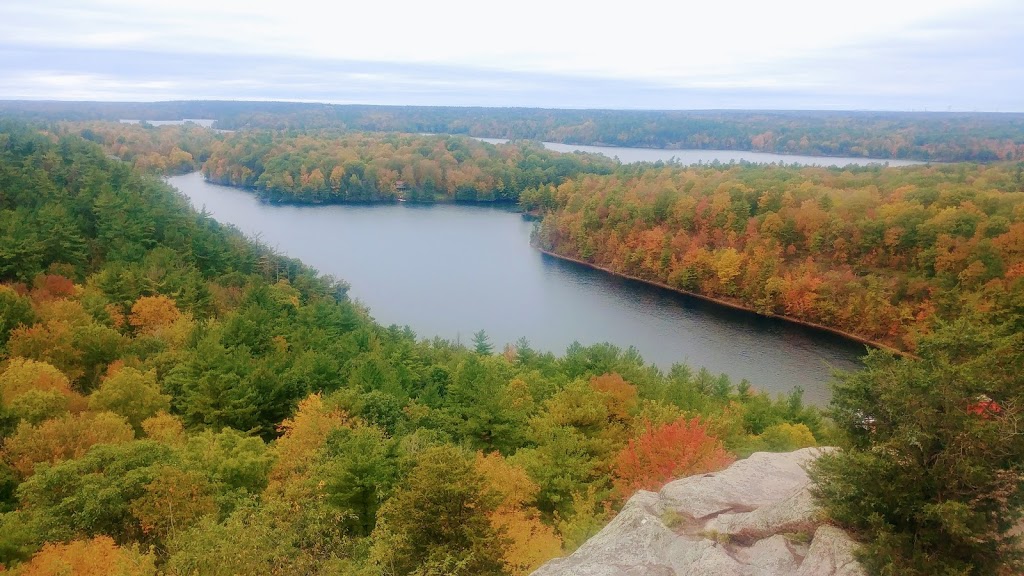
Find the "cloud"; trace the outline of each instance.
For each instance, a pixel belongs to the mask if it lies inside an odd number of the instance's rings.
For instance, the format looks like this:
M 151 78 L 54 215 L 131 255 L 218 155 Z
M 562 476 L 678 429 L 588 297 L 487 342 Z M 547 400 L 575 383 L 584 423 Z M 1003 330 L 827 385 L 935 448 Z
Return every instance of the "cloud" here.
M 0 9 L 0 98 L 101 98 L 106 99 L 231 98 L 410 104 L 647 108 L 803 108 L 1021 110 L 1023 33 L 1015 24 L 1024 20 L 1024 7 L 1008 0 L 934 0 L 925 5 L 875 0 L 824 6 L 815 0 L 785 0 L 774 3 L 722 0 L 714 4 L 670 3 L 636 0 L 616 12 L 537 0 L 485 7 L 465 0 L 432 3 L 414 2 L 313 4 L 311 0 L 266 4 L 237 0 L 181 0 L 168 4 L 118 0 L 5 0 Z

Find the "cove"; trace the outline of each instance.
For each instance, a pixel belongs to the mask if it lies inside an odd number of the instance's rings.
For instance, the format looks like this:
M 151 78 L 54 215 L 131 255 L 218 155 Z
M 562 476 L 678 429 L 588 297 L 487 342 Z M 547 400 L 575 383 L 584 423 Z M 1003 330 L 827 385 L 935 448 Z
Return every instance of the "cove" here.
M 498 350 L 524 336 L 535 348 L 560 354 L 575 341 L 587 345 L 606 341 L 623 348 L 635 346 L 646 360 L 666 369 L 678 361 L 729 375 L 735 384 L 745 377 L 757 390 L 784 394 L 798 386 L 804 388 L 806 401 L 820 406 L 827 403 L 831 369 L 855 370 L 866 347 L 830 334 L 710 303 L 541 254 L 528 243 L 533 224 L 514 212 L 498 207 L 456 204 L 416 205 L 412 204 L 299 206 L 265 204 L 244 190 L 210 184 L 198 173 L 168 178 L 168 182 L 188 197 L 194 206 L 285 254 L 351 283 L 350 295 L 369 307 L 372 316 L 383 325 L 407 325 L 422 338 L 439 337 L 469 343 L 473 332 L 484 328 Z

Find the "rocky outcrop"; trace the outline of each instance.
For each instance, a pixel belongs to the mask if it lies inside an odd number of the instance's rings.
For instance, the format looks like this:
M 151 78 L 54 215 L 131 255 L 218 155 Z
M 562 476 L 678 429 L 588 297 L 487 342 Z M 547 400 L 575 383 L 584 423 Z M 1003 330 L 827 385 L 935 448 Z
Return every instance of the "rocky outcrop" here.
M 821 522 L 809 490 L 810 482 L 804 467 L 826 449 L 811 448 L 783 454 L 757 453 L 719 472 L 685 478 L 666 485 L 659 493 L 641 491 L 632 497 L 612 522 L 569 557 L 552 560 L 535 572 L 533 576 L 860 576 L 865 573 L 853 556 L 854 542 L 841 530 Z

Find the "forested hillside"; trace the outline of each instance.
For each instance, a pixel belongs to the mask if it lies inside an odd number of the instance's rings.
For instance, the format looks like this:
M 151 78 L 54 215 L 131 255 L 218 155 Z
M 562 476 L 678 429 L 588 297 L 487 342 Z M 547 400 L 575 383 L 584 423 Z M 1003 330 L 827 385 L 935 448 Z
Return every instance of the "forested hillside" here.
M 596 154 L 564 154 L 548 151 L 535 142 L 494 145 L 465 137 L 380 133 L 315 133 L 295 135 L 260 131 L 236 133 L 214 143 L 203 167 L 203 175 L 212 182 L 254 188 L 260 197 L 272 201 L 304 202 L 385 201 L 401 198 L 417 201 L 455 200 L 464 201 L 517 201 L 521 190 L 542 185 L 559 184 L 582 173 L 609 174 L 618 166 L 618 162 Z
M 527 342 L 495 352 L 481 330 L 470 349 L 442 340 L 420 340 L 406 328 L 380 326 L 346 296 L 346 286 L 280 256 L 193 210 L 171 189 L 77 136 L 40 132 L 4 121 L 0 132 L 0 563 L 15 574 L 99 573 L 122 574 L 525 574 L 545 559 L 572 549 L 607 520 L 632 489 L 657 487 L 671 477 L 713 469 L 755 449 L 788 449 L 814 444 L 828 432 L 818 413 L 801 405 L 798 393 L 776 401 L 749 386 L 680 365 L 665 373 L 645 364 L 634 350 L 573 346 L 561 357 L 532 350 Z
M 902 359 L 876 349 L 869 354 L 864 371 L 838 376 L 828 414 L 841 429 L 841 450 L 820 458 L 813 468 L 817 497 L 829 518 L 862 538 L 859 558 L 872 574 L 919 576 L 946 574 L 1010 576 L 1024 570 L 1019 524 L 1024 508 L 1024 441 L 1020 429 L 1024 396 L 1024 197 L 1020 165 L 957 165 L 892 168 L 877 167 L 834 169 L 742 165 L 713 167 L 638 167 L 607 176 L 586 176 L 559 186 L 523 192 L 523 206 L 545 213 L 534 240 L 543 249 L 617 272 L 774 314 L 822 324 L 915 353 Z
M 980 310 L 997 316 L 1018 304 L 1024 285 L 1024 186 L 1020 165 L 972 165 L 962 164 L 897 168 L 870 167 L 838 169 L 743 165 L 716 167 L 643 167 L 624 169 L 609 177 L 582 177 L 557 187 L 543 187 L 522 193 L 522 206 L 546 214 L 534 240 L 542 249 L 626 275 L 739 304 L 767 315 L 780 315 L 833 328 L 904 350 L 914 350 L 916 339 L 938 319 L 951 320 Z
M 472 136 L 614 146 L 746 150 L 791 154 L 911 159 L 931 161 L 1024 161 L 1024 114 L 906 112 L 675 110 L 584 110 L 346 105 L 282 102 L 183 101 L 149 103 L 0 101 L 0 113 L 39 120 L 179 120 L 187 118 L 213 119 L 221 129 L 331 130 L 466 134 Z
M 74 134 L 101 145 L 107 153 L 131 164 L 140 171 L 158 174 L 178 174 L 198 170 L 209 155 L 218 135 L 215 131 L 191 123 L 158 127 L 135 123 L 95 122 L 63 123 L 54 131 L 61 134 Z

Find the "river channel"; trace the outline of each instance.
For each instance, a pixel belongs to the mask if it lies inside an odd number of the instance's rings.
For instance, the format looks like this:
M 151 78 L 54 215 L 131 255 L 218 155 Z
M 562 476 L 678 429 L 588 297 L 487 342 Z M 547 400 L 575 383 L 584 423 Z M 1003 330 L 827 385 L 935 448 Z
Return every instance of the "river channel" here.
M 781 394 L 802 386 L 807 402 L 823 406 L 829 398 L 828 385 L 831 368 L 854 369 L 865 347 L 828 334 L 720 306 L 546 256 L 529 246 L 532 224 L 517 213 L 501 208 L 454 204 L 422 205 L 411 204 L 303 206 L 265 204 L 244 190 L 210 184 L 198 172 L 168 179 L 199 208 L 287 255 L 351 283 L 350 295 L 368 306 L 373 317 L 382 324 L 408 325 L 422 338 L 440 337 L 468 343 L 476 330 L 485 329 L 497 350 L 523 336 L 536 348 L 561 354 L 574 340 L 586 345 L 607 341 L 621 347 L 635 346 L 646 360 L 666 369 L 678 361 L 729 375 L 735 383 L 747 378 L 756 389 Z

